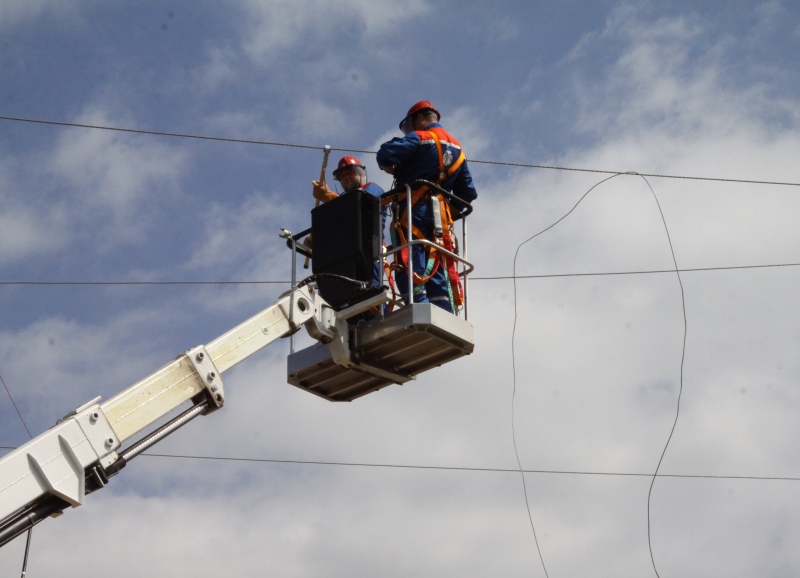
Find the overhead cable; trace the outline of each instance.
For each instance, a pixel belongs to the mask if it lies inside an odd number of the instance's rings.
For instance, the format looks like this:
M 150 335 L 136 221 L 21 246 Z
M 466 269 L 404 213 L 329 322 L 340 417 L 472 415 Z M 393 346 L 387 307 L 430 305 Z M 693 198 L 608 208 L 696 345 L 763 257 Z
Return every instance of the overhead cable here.
M 783 263 L 779 264 L 749 265 L 695 268 L 648 270 L 607 272 L 545 274 L 533 275 L 489 276 L 470 276 L 469 281 L 511 280 L 516 279 L 533 279 L 577 277 L 659 274 L 731 270 L 794 267 L 800 266 L 800 263 Z M 176 281 L 172 280 L 160 281 L 37 281 L 22 280 L 18 281 L 0 281 L 0 285 L 40 285 L 44 286 L 51 285 L 99 286 L 150 285 L 232 285 L 263 284 L 290 284 L 291 280 L 258 280 L 224 281 L 203 280 L 195 281 Z
M 48 125 L 113 131 L 149 135 L 249 144 L 298 148 L 316 150 L 324 150 L 324 146 L 293 143 L 213 136 L 126 128 L 25 118 L 21 117 L 0 116 L 0 120 L 23 122 Z M 767 181 L 763 180 L 739 179 L 716 177 L 707 177 L 637 172 L 640 176 L 647 177 L 721 182 L 788 186 L 800 186 L 800 182 Z M 473 159 L 469 159 L 470 163 L 515 167 L 616 175 L 626 173 L 621 171 L 520 163 Z M 369 154 L 376 154 L 377 151 L 360 149 L 340 148 L 334 147 L 330 150 L 346 152 Z
M 6 391 L 8 396 L 12 403 L 16 411 L 18 416 L 30 438 L 32 439 L 33 437 L 13 397 L 8 387 L 1 374 L 0 375 L 0 381 L 4 387 Z
M 199 455 L 154 453 L 146 452 L 139 456 L 193 460 L 256 463 L 352 467 L 441 471 L 501 473 L 510 473 L 517 474 L 521 471 L 516 468 L 499 468 L 448 466 L 435 466 L 383 463 L 349 462 L 255 458 Z M 658 478 L 693 479 L 746 480 L 761 481 L 783 481 L 800 482 L 800 477 L 728 475 L 682 474 L 669 474 L 657 473 Z M 590 471 L 586 470 L 545 470 L 523 469 L 523 473 L 551 475 L 586 476 L 632 477 L 652 478 L 652 473 Z M 0 449 L 12 450 L 17 448 L 13 446 L 0 446 Z
M 27 568 L 31 544 L 33 526 L 28 529 L 23 559 L 21 577 L 25 578 L 27 572 Z M 26 431 L 31 439 L 33 439 L 33 437 L 6 383 L 0 374 L 0 381 L 3 385 Z

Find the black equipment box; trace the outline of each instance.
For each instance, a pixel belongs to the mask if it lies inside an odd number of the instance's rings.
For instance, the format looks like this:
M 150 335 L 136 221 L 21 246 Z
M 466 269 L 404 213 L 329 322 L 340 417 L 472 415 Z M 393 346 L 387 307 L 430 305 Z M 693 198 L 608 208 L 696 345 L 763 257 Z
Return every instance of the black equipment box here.
M 380 199 L 361 189 L 356 189 L 347 192 L 334 199 L 311 210 L 313 247 L 312 272 L 316 275 L 322 273 L 333 274 L 364 282 L 372 286 L 376 264 L 380 254 Z M 337 308 L 353 301 L 359 292 L 357 285 L 322 276 L 317 279 L 317 285 L 322 296 L 332 307 Z

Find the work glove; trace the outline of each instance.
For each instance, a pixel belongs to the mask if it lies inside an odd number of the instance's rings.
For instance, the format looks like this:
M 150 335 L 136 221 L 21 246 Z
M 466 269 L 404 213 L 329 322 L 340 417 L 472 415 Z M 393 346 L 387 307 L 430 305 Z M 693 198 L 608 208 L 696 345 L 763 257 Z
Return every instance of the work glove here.
M 331 200 L 338 197 L 338 194 L 333 191 L 328 187 L 326 183 L 322 183 L 316 180 L 312 181 L 313 189 L 313 197 L 323 203 L 329 202 Z

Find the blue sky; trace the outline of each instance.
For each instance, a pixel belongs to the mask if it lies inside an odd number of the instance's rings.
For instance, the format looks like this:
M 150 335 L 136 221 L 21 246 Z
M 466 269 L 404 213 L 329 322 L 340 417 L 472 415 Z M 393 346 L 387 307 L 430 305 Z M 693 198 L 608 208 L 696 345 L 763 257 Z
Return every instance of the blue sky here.
M 397 133 L 397 123 L 412 103 L 430 98 L 471 159 L 653 173 L 798 182 L 800 13 L 792 2 L 564 2 L 300 1 L 152 2 L 0 1 L 0 115 L 191 134 L 372 150 Z M 115 561 L 112 575 L 215 576 L 228 571 L 279 576 L 545 576 L 531 534 L 519 474 L 452 472 L 189 461 L 142 457 L 84 505 L 36 528 L 29 575 L 72 576 L 92 553 Z M 0 281 L 285 280 L 291 270 L 278 228 L 305 229 L 322 156 L 320 150 L 223 143 L 1 121 L 0 126 Z M 652 473 L 670 432 L 680 384 L 683 307 L 675 274 L 523 280 L 518 283 L 516 431 L 522 465 L 525 469 Z M 516 468 L 511 432 L 513 287 L 508 280 L 470 283 L 470 317 L 477 329 L 475 355 L 347 405 L 332 405 L 285 384 L 285 342 L 226 375 L 227 406 L 160 444 L 162 452 L 275 459 Z M 681 414 L 661 471 L 678 474 L 798 476 L 800 463 L 791 441 L 797 437 L 800 267 L 683 273 L 688 328 Z M 41 432 L 69 410 L 99 395 L 108 398 L 199 342 L 206 342 L 271 303 L 285 286 L 4 286 L 0 286 L 0 371 L 33 432 Z M 652 544 L 661 576 L 793 576 L 800 570 L 797 482 L 662 478 L 653 487 Z M 549 576 L 654 576 L 647 545 L 647 478 L 527 474 L 531 512 Z M 798 187 L 652 178 L 681 268 L 798 263 Z M 640 177 L 617 177 L 595 189 L 566 220 L 521 249 L 516 272 L 526 275 L 667 269 L 673 265 L 657 205 Z M 563 216 L 602 175 L 472 163 L 479 198 L 470 225 L 470 252 L 479 276 L 510 276 L 516 245 Z M 27 436 L 8 399 L 0 395 L 0 445 L 21 445 Z M 19 540 L 0 551 L 0 575 L 18 571 L 23 546 Z M 392 182 L 363 154 L 371 179 L 388 189 Z

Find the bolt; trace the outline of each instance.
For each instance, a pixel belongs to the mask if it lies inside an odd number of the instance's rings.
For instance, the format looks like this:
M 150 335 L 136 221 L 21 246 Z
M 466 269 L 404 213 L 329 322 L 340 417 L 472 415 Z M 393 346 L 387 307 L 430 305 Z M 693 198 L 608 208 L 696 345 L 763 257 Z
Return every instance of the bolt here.
M 218 387 L 214 385 L 211 387 L 211 391 L 214 392 L 216 392 L 218 389 Z
M 90 421 L 95 422 L 99 419 L 99 413 L 97 412 L 93 412 L 90 416 Z
M 112 438 L 107 438 L 105 441 L 106 448 L 107 447 L 111 448 L 114 444 L 114 439 Z
M 207 376 L 207 379 L 209 383 L 213 381 L 216 377 L 216 373 L 214 372 L 209 372 Z
M 266 336 L 269 332 L 269 331 L 268 327 L 264 326 L 262 329 L 262 331 Z
M 196 360 L 198 363 L 203 361 L 202 360 L 204 359 L 204 355 L 202 352 L 198 352 L 196 356 Z

